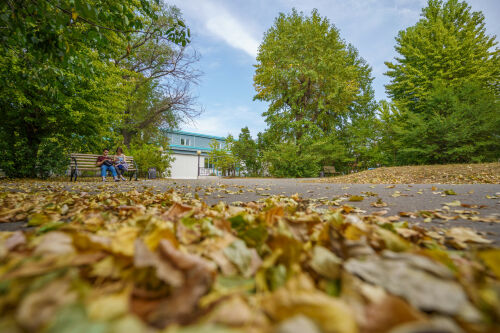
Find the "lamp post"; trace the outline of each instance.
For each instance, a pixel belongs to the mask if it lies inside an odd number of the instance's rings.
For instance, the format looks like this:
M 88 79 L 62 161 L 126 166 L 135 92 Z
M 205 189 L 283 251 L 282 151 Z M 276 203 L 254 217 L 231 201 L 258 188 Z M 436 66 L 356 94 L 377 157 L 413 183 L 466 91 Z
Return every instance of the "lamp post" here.
M 198 167 L 197 176 L 199 179 L 200 173 L 200 161 L 201 151 L 199 150 L 197 150 L 198 160 Z

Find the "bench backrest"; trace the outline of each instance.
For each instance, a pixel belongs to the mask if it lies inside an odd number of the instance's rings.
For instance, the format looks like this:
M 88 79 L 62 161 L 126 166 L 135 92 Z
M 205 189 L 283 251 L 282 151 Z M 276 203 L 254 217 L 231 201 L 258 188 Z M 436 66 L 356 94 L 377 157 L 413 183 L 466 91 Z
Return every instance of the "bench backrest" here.
M 75 159 L 78 169 L 99 169 L 96 165 L 97 158 L 102 155 L 98 154 L 90 154 L 72 153 L 70 160 L 70 166 L 75 169 Z M 133 156 L 127 156 L 127 154 L 125 159 L 129 167 L 128 170 L 136 171 L 136 166 L 134 162 Z M 113 159 L 115 155 L 107 155 Z
M 334 166 L 323 166 L 323 171 L 327 173 L 335 173 L 336 171 Z

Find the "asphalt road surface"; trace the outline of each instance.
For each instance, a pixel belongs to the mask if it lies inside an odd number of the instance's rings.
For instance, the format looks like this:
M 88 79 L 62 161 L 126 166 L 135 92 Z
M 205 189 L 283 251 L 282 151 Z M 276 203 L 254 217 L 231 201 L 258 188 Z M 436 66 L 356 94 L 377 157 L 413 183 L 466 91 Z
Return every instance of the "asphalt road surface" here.
M 379 184 L 375 185 L 367 184 L 337 184 L 315 183 L 313 179 L 268 179 L 240 178 L 236 179 L 165 180 L 143 180 L 135 182 L 106 183 L 105 190 L 128 191 L 134 189 L 138 191 L 149 190 L 159 192 L 167 191 L 173 188 L 180 192 L 196 195 L 210 205 L 223 201 L 229 203 L 255 201 L 271 195 L 284 195 L 289 196 L 297 193 L 303 198 L 336 200 L 340 198 L 340 205 L 347 204 L 360 209 L 368 214 L 383 210 L 387 211 L 386 216 L 400 215 L 401 212 L 412 212 L 441 210 L 449 216 L 460 216 L 455 211 L 469 211 L 461 216 L 473 216 L 482 219 L 500 220 L 500 184 L 467 184 L 459 185 L 437 184 Z M 500 246 L 500 223 L 473 221 L 459 217 L 454 220 L 445 220 L 433 218 L 431 222 L 426 222 L 420 217 L 402 216 L 401 221 L 405 220 L 411 223 L 417 223 L 424 228 L 461 226 L 473 228 L 481 233 L 487 238 L 493 240 L 495 245 Z M 100 192 L 99 183 L 85 181 L 76 183 L 64 183 L 67 190 L 78 192 L 86 192 L 93 193 Z M 14 223 L 0 223 L 0 230 L 17 230 L 25 227 L 25 223 L 20 222 Z M 2 190 L 16 191 L 16 183 L 3 183 Z M 370 204 L 378 200 L 387 203 L 387 207 L 374 207 Z M 355 195 L 364 197 L 363 201 L 349 201 L 349 197 Z M 473 207 L 445 205 L 456 201 Z

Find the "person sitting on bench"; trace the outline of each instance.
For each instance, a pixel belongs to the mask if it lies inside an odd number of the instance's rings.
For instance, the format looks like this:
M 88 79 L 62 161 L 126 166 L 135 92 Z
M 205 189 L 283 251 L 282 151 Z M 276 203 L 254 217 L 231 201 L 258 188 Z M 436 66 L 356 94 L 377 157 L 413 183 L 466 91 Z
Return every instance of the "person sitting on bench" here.
M 126 157 L 121 147 L 118 147 L 116 150 L 115 160 L 114 160 L 116 167 L 117 170 L 121 180 L 126 182 L 126 180 L 123 175 L 127 171 L 129 167 L 127 162 L 126 161 Z
M 103 151 L 103 155 L 102 155 L 98 157 L 96 162 L 96 166 L 101 168 L 101 173 L 102 181 L 105 182 L 106 180 L 106 176 L 108 169 L 112 174 L 114 179 L 117 183 L 119 181 L 116 170 L 113 164 L 113 160 L 108 156 L 109 150 L 105 148 Z

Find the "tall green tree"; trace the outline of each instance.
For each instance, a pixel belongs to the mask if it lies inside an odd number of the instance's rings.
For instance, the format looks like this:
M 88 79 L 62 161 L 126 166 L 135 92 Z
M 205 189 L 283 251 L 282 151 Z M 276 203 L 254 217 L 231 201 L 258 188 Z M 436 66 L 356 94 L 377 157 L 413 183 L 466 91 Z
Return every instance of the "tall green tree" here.
M 3 46 L 0 50 L 0 80 L 4 83 L 0 87 L 0 165 L 9 176 L 22 177 L 47 174 L 39 168 L 49 165 L 40 159 L 49 151 L 53 158 L 65 158 L 64 153 L 72 146 L 84 151 L 89 147 L 96 147 L 95 142 L 115 141 L 118 116 L 130 94 L 129 85 L 123 78 L 127 75 L 122 68 L 112 64 L 115 60 L 131 51 L 130 39 L 133 34 L 145 33 L 143 22 L 156 17 L 157 0 L 136 1 L 132 0 L 102 1 L 59 0 L 51 1 L 6 0 L 0 3 L 0 38 Z M 187 29 L 182 21 L 177 21 L 169 31 L 154 31 L 176 43 L 185 45 L 189 40 Z
M 259 157 L 257 143 L 253 139 L 250 134 L 248 127 L 242 128 L 237 141 L 234 141 L 231 148 L 233 155 L 242 163 L 240 163 L 244 168 L 249 175 L 259 175 L 261 171 L 261 162 Z
M 395 48 L 399 55 L 394 62 L 385 62 L 389 69 L 385 74 L 392 80 L 386 87 L 388 95 L 402 106 L 413 112 L 422 112 L 429 97 L 436 86 L 460 86 L 465 82 L 474 81 L 480 83 L 483 88 L 498 96 L 500 92 L 500 51 L 497 47 L 496 36 L 489 36 L 486 32 L 484 16 L 481 12 L 474 12 L 465 1 L 451 0 L 447 1 L 437 0 L 429 0 L 427 6 L 422 10 L 421 19 L 413 26 L 399 32 L 396 38 L 396 44 Z
M 403 118 L 403 113 L 400 108 L 397 107 L 396 103 L 383 100 L 379 102 L 377 113 L 377 119 L 375 123 L 377 129 L 379 158 L 378 163 L 385 166 L 397 165 L 402 163 L 400 158 L 399 151 L 401 149 L 402 145 L 401 141 L 403 129 L 405 125 Z
M 254 99 L 270 102 L 270 106 L 264 114 L 266 121 L 282 138 L 299 140 L 303 135 L 315 133 L 319 129 L 326 131 L 332 130 L 336 116 L 347 111 L 347 107 L 355 100 L 359 92 L 359 79 L 360 71 L 353 63 L 352 54 L 335 27 L 326 18 L 322 18 L 316 10 L 312 11 L 311 16 L 307 16 L 294 10 L 288 15 L 281 13 L 275 20 L 274 25 L 264 34 L 264 39 L 259 48 L 254 83 L 257 92 Z
M 371 88 L 371 70 L 352 45 L 346 44 L 341 37 L 337 28 L 314 9 L 309 17 L 294 10 L 288 15 L 281 13 L 275 20 L 274 24 L 265 34 L 258 53 L 254 84 L 257 92 L 254 99 L 270 102 L 268 110 L 263 114 L 266 118 L 271 145 L 265 148 L 270 152 L 265 155 L 270 164 L 269 171 L 288 176 L 317 176 L 321 165 L 334 163 L 328 149 L 310 149 L 314 146 L 323 146 L 338 147 L 338 143 L 330 141 L 336 139 L 338 132 L 354 125 L 360 113 L 373 112 L 373 92 Z M 305 159 L 309 160 L 303 166 L 295 168 L 291 165 Z M 351 155 L 358 149 L 351 143 Z M 285 172 L 277 172 L 281 168 L 287 168 Z M 321 141 L 323 145 L 316 145 Z M 283 147 L 287 145 L 296 147 Z
M 496 36 L 487 36 L 483 13 L 473 11 L 467 3 L 454 0 L 445 1 L 429 0 L 427 6 L 422 11 L 422 18 L 413 26 L 398 33 L 396 50 L 400 55 L 393 63 L 387 62 L 389 69 L 386 74 L 392 79 L 386 87 L 388 93 L 401 110 L 400 123 L 396 130 L 399 147 L 397 164 L 445 163 L 496 160 L 500 155 L 500 148 L 497 143 L 500 136 L 500 110 L 497 105 L 500 94 L 500 51 L 497 46 Z
M 434 88 L 426 103 L 421 114 L 408 111 L 403 114 L 403 125 L 396 129 L 399 136 L 400 145 L 398 163 L 403 164 L 427 164 L 496 161 L 500 155 L 500 109 L 499 100 L 492 94 L 476 82 L 468 82 L 456 87 L 443 86 Z

